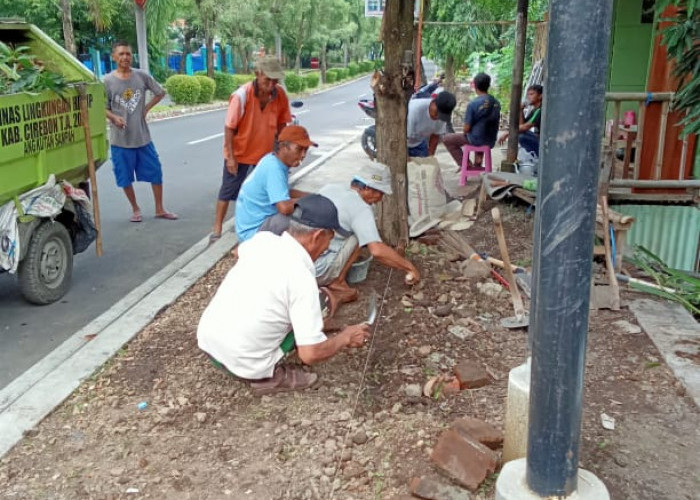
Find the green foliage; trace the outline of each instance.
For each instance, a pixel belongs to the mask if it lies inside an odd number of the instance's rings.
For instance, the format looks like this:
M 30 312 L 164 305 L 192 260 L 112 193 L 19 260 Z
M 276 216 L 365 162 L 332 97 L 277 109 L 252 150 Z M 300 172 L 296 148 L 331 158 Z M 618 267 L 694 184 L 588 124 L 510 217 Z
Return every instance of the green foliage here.
M 360 72 L 365 73 L 370 72 L 374 70 L 374 61 L 362 61 L 359 63 L 360 67 Z
M 296 93 L 302 91 L 304 87 L 304 78 L 293 72 L 286 72 L 284 82 L 287 89 L 290 93 Z
M 326 71 L 326 83 L 333 83 L 337 81 L 338 79 L 337 69 L 331 69 Z
M 27 93 L 39 93 L 46 90 L 52 90 L 60 95 L 66 87 L 66 82 L 62 75 L 45 69 L 40 61 L 33 55 L 29 53 L 29 47 L 25 46 L 14 47 L 0 41 L 0 94 Z
M 233 81 L 235 86 L 234 90 L 244 84 L 252 81 L 256 78 L 254 74 L 234 74 L 233 77 Z
M 336 80 L 341 81 L 347 78 L 348 76 L 348 69 L 346 68 L 337 68 L 336 71 L 338 78 Z
M 666 46 L 668 58 L 674 62 L 673 73 L 680 83 L 673 101 L 673 108 L 687 113 L 680 123 L 684 127 L 683 134 L 700 134 L 700 68 L 700 4 L 695 0 L 663 0 L 656 3 L 656 11 L 660 14 L 671 5 L 676 6 L 678 11 L 675 17 L 662 19 L 669 23 L 662 31 L 662 44 Z
M 347 68 L 349 77 L 353 77 L 359 73 L 359 64 L 357 63 L 353 62 L 349 63 Z
M 239 75 L 233 75 L 226 73 L 215 71 L 213 77 L 215 84 L 214 98 L 218 100 L 228 100 L 231 93 L 240 85 L 237 85 L 234 78 Z M 206 71 L 199 71 L 194 74 L 197 75 L 207 76 Z
M 660 258 L 642 246 L 636 246 L 632 262 L 656 282 L 661 287 L 666 289 L 661 290 L 631 283 L 630 286 L 637 287 L 645 291 L 680 303 L 690 312 L 696 316 L 700 315 L 700 279 L 689 274 L 669 268 Z
M 196 75 L 195 77 L 198 81 L 200 85 L 200 93 L 197 102 L 202 103 L 207 103 L 212 102 L 216 88 L 216 84 L 214 79 L 208 77 L 203 75 Z
M 201 89 L 197 76 L 179 75 L 174 75 L 166 79 L 165 86 L 169 95 L 176 104 L 194 104 L 198 102 Z
M 320 79 L 320 73 L 318 72 L 312 72 L 304 75 L 304 77 L 305 83 L 307 88 L 315 88 L 319 85 Z

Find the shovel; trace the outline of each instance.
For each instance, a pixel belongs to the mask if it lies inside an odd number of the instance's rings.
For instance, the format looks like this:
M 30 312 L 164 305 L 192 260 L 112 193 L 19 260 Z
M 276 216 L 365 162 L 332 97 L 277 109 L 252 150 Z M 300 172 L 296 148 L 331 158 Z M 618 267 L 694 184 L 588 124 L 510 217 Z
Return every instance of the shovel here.
M 529 316 L 525 313 L 522 300 L 515 277 L 514 276 L 509 256 L 504 233 L 499 208 L 493 208 L 491 212 L 494 221 L 496 233 L 502 258 L 504 262 L 504 271 L 511 287 L 509 287 L 512 298 L 515 316 L 502 319 L 501 324 L 503 327 L 511 329 L 522 328 L 529 326 Z
M 374 289 L 370 294 L 367 312 L 368 317 L 365 323 L 371 326 L 373 325 L 376 319 L 377 314 L 376 293 Z

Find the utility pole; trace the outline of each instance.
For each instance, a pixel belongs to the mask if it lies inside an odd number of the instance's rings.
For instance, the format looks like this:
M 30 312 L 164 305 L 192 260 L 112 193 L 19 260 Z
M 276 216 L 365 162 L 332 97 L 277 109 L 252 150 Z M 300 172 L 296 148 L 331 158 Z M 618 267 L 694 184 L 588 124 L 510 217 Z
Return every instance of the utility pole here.
M 145 14 L 145 7 L 147 0 L 134 0 L 135 4 L 135 13 L 137 42 L 137 49 L 139 61 L 139 68 L 149 73 L 148 51 L 147 46 L 147 36 Z
M 507 145 L 507 153 L 506 164 L 511 165 L 516 161 L 518 149 L 518 132 L 521 109 L 521 105 L 524 65 L 528 8 L 529 0 L 518 0 L 517 4 L 515 48 L 512 78 L 512 86 L 509 113 L 509 135 Z
M 536 320 L 531 324 L 532 352 L 529 398 L 527 457 L 507 462 L 499 476 L 496 487 L 496 500 L 547 498 L 590 500 L 610 499 L 605 485 L 591 473 L 579 468 L 579 452 L 586 349 L 588 326 L 593 247 L 608 65 L 612 3 L 595 0 L 551 0 L 550 19 L 541 131 L 537 218 L 534 239 L 534 267 L 538 275 L 534 283 L 532 308 Z

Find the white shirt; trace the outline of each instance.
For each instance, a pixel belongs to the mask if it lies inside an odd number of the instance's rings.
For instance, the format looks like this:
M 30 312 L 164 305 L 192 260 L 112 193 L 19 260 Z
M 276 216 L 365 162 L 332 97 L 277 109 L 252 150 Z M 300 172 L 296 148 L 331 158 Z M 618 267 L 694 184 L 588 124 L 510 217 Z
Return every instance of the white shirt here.
M 322 330 L 323 323 L 313 262 L 307 251 L 291 236 L 285 232 L 280 237 L 270 232 L 260 232 L 239 246 L 239 260 L 227 275 L 200 319 L 197 334 L 199 347 L 224 365 L 233 373 L 243 378 L 256 379 L 271 377 L 276 363 L 284 356 L 279 344 L 293 328 L 296 345 L 301 346 L 319 344 L 327 339 Z
M 446 122 L 439 120 L 433 120 L 430 116 L 429 109 L 432 99 L 423 98 L 421 99 L 410 99 L 408 104 L 407 125 L 407 145 L 409 148 L 418 146 L 425 140 L 429 139 L 431 135 L 443 136 L 446 132 Z

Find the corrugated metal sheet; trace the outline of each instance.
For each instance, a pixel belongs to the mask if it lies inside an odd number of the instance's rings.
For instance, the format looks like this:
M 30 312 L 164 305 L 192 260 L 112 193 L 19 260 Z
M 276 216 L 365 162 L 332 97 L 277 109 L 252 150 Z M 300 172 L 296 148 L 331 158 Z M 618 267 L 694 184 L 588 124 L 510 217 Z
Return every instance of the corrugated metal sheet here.
M 700 209 L 692 206 L 625 205 L 613 205 L 611 209 L 636 218 L 628 234 L 627 241 L 626 254 L 632 255 L 635 245 L 642 245 L 663 259 L 668 266 L 677 269 L 689 271 L 697 271 L 698 251 L 700 240 Z

